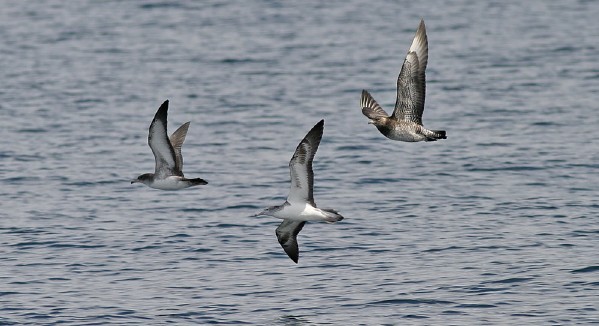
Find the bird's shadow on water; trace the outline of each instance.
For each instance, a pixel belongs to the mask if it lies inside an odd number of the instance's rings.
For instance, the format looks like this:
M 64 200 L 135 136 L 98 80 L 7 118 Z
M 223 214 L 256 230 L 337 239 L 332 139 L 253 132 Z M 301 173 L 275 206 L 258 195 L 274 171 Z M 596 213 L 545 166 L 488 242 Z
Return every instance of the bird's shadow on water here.
M 289 326 L 300 326 L 315 325 L 315 324 L 307 320 L 306 318 L 298 316 L 287 315 L 283 315 L 276 320 L 275 321 L 274 325 Z

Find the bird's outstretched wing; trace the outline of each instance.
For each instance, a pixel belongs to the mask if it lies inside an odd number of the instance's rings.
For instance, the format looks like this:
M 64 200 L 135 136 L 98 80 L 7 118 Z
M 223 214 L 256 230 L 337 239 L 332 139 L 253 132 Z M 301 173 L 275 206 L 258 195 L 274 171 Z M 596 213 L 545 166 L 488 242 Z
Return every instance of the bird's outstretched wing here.
M 324 126 L 324 120 L 321 120 L 310 130 L 303 140 L 299 143 L 289 164 L 291 180 L 291 186 L 287 201 L 291 203 L 309 203 L 315 206 L 313 195 L 313 184 L 314 176 L 312 167 L 312 163 L 322 137 Z
M 149 128 L 148 143 L 155 157 L 155 177 L 160 178 L 164 178 L 171 175 L 177 175 L 176 170 L 176 158 L 175 151 L 168 137 L 167 130 L 168 99 L 160 107 L 156 113 L 152 122 Z
M 422 116 L 424 109 L 426 83 L 425 78 L 425 74 L 428 58 L 428 44 L 425 25 L 422 19 L 403 64 L 397 82 L 397 96 L 395 108 L 392 117 L 399 120 L 410 121 L 422 125 Z
M 376 119 L 380 117 L 388 117 L 388 115 L 374 99 L 368 91 L 364 90 L 362 92 L 360 104 L 362 108 L 362 113 L 370 119 Z
M 183 176 L 183 160 L 181 150 L 183 143 L 185 140 L 186 136 L 190 123 L 191 122 L 186 122 L 177 129 L 169 138 L 169 140 L 174 150 L 175 154 L 175 172 L 182 176 Z
M 276 235 L 279 242 L 281 246 L 290 258 L 296 263 L 298 263 L 299 255 L 299 249 L 297 240 L 297 236 L 302 229 L 306 222 L 304 221 L 299 221 L 284 219 L 282 223 L 277 227 L 276 231 Z

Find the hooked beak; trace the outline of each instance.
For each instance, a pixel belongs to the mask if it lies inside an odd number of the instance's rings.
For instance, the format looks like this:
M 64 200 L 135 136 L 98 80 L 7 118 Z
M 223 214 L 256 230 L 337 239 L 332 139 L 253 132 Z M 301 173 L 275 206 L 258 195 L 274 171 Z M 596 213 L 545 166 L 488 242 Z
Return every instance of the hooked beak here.
M 137 183 L 140 182 L 139 180 L 135 179 L 133 180 L 131 180 L 131 184 Z

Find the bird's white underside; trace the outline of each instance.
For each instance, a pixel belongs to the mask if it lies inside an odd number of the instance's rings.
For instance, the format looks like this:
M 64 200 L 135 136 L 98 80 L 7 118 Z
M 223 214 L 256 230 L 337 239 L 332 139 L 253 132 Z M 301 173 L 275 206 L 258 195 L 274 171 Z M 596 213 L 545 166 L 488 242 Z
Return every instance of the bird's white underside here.
M 297 221 L 326 221 L 327 218 L 324 212 L 318 208 L 314 207 L 308 203 L 304 202 L 298 203 L 289 202 L 290 205 L 286 205 L 282 210 L 275 212 L 274 217 L 282 219 L 287 219 Z
M 308 156 L 314 156 L 313 150 L 308 143 L 303 143 L 301 146 L 303 151 L 307 157 L 298 157 L 300 153 L 295 153 L 294 157 L 291 162 L 290 167 L 291 184 L 287 202 L 307 202 L 311 200 L 310 195 L 309 174 L 314 172 L 308 170 Z
M 156 165 L 155 168 L 155 176 L 158 178 L 162 178 L 170 174 L 170 172 L 174 170 L 176 165 L 176 160 L 173 154 L 172 147 L 167 132 L 166 126 L 163 121 L 156 120 L 152 125 L 150 133 L 149 145 L 155 156 Z
M 149 187 L 162 190 L 176 190 L 183 189 L 189 187 L 189 183 L 184 181 L 182 177 L 176 176 L 170 176 L 163 179 L 156 179 L 150 184 L 148 184 Z

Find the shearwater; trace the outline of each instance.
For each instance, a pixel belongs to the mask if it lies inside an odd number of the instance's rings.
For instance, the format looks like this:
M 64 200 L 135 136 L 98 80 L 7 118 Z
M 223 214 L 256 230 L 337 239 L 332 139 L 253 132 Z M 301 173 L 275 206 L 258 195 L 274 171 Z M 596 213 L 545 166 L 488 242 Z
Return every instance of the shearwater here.
M 148 143 L 155 157 L 155 172 L 142 174 L 130 182 L 132 183 L 142 183 L 152 188 L 163 190 L 177 190 L 199 185 L 206 185 L 208 182 L 200 178 L 189 179 L 185 178 L 182 171 L 183 163 L 181 148 L 186 136 L 190 122 L 187 122 L 181 126 L 169 137 L 167 131 L 167 117 L 169 100 L 166 100 L 160 107 L 156 113 L 149 127 Z
M 276 235 L 280 244 L 289 257 L 296 263 L 298 263 L 299 255 L 299 249 L 297 240 L 297 236 L 304 226 L 307 221 L 324 221 L 329 223 L 333 223 L 344 219 L 336 210 L 332 209 L 317 208 L 313 196 L 313 186 L 314 176 L 312 167 L 312 163 L 322 137 L 324 126 L 324 120 L 320 120 L 308 133 L 303 140 L 299 143 L 289 164 L 291 180 L 291 187 L 286 201 L 282 205 L 269 207 L 254 216 L 265 215 L 283 219 L 283 221 L 276 230 Z

